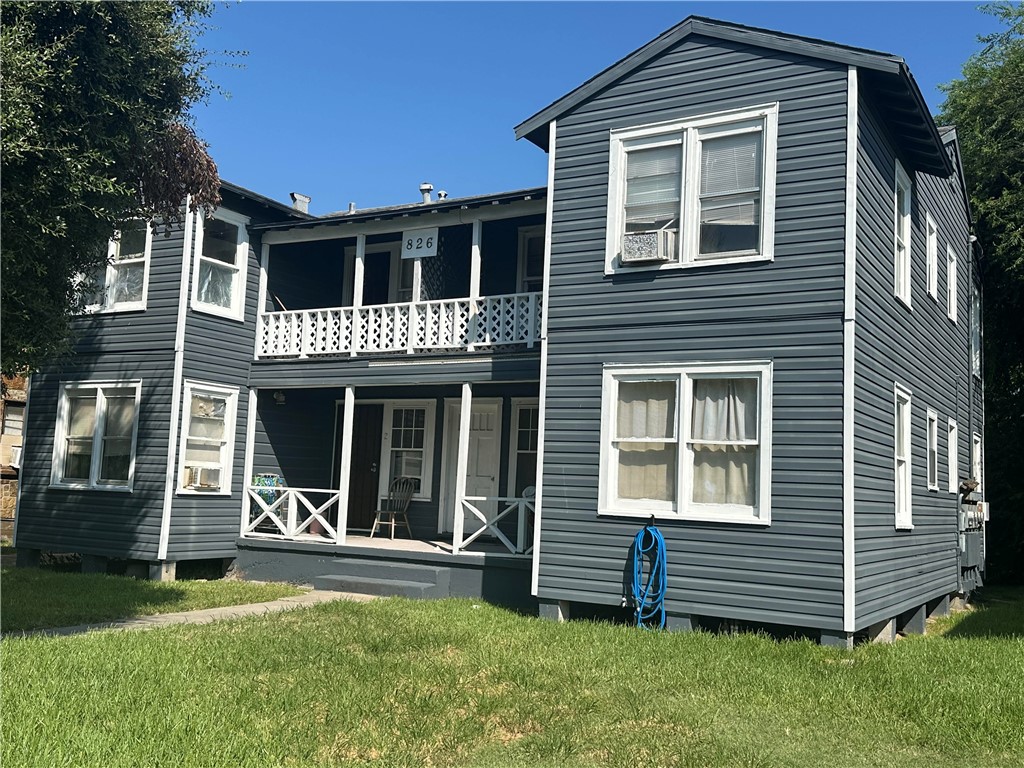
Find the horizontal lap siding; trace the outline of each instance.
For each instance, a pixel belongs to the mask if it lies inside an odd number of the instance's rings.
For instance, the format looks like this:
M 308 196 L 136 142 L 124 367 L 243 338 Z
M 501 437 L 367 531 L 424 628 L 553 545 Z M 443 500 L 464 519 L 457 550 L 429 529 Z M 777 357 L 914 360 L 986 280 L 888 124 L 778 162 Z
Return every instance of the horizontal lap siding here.
M 691 38 L 558 120 L 552 245 L 543 508 L 539 597 L 618 605 L 628 588 L 629 547 L 643 520 L 597 516 L 602 370 L 604 364 L 773 359 L 772 522 L 769 527 L 658 520 L 668 546 L 669 611 L 838 629 L 842 622 L 842 347 L 846 68 L 728 43 Z M 775 262 L 604 276 L 609 129 L 779 101 Z
M 959 427 L 959 466 L 962 477 L 969 473 L 970 420 L 968 351 L 969 327 L 968 226 L 958 176 L 945 179 L 914 173 L 912 203 L 911 274 L 911 310 L 894 296 L 894 157 L 892 143 L 880 124 L 880 112 L 863 96 L 860 103 L 855 392 L 856 624 L 860 629 L 957 588 L 957 499 L 947 488 L 947 420 L 954 417 Z M 896 531 L 894 523 L 894 381 L 912 391 L 911 459 L 913 531 Z M 938 260 L 937 301 L 927 293 L 925 211 L 930 212 L 938 227 Z M 928 491 L 926 469 L 927 411 L 930 407 L 938 416 L 938 491 Z M 946 245 L 951 242 L 958 255 L 958 323 L 951 323 L 946 312 Z

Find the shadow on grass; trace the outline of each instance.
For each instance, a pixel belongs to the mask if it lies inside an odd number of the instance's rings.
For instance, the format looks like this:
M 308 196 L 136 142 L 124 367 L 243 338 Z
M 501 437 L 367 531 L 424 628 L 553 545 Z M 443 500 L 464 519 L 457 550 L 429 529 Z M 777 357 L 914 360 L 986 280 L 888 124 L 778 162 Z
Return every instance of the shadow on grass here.
M 1024 588 L 998 587 L 986 587 L 978 592 L 972 599 L 973 610 L 967 615 L 960 619 L 957 624 L 943 636 L 949 638 L 968 638 L 987 637 L 1024 638 Z
M 183 602 L 187 597 L 186 591 L 171 584 L 143 581 L 130 578 L 100 574 L 73 574 L 30 568 L 3 569 L 0 593 L 0 630 L 4 633 L 105 622 L 163 612 L 161 608 Z

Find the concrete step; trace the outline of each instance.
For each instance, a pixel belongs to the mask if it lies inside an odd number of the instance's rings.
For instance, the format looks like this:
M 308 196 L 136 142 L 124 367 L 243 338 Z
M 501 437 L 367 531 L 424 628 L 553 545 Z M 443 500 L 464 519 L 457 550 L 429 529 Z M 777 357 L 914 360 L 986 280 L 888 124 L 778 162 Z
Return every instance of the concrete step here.
M 392 578 L 377 578 L 362 576 L 340 575 L 326 575 L 313 579 L 314 589 L 382 596 L 399 596 L 423 599 L 449 597 L 449 592 L 446 583 L 443 589 L 437 584 L 433 583 Z

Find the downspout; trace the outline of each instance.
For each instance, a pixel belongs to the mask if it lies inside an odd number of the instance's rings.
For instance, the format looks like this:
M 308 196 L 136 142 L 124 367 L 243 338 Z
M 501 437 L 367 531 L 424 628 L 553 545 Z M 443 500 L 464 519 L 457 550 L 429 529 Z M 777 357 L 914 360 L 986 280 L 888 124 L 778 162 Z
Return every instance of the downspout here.
M 179 289 L 179 300 L 174 347 L 174 357 L 167 462 L 158 554 L 158 560 L 162 561 L 166 560 L 169 542 L 170 519 L 175 490 L 175 473 L 177 461 L 178 435 L 181 403 L 185 329 L 192 258 L 193 236 L 195 215 L 189 210 L 190 196 L 185 200 L 186 212 L 184 228 L 184 242 Z

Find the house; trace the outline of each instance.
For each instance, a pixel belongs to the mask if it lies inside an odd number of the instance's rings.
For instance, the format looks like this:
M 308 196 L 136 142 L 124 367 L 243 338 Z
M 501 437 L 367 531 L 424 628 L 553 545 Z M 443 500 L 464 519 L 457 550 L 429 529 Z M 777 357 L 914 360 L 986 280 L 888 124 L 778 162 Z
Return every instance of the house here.
M 7 541 L 12 538 L 16 507 L 18 473 L 23 440 L 23 430 L 26 394 L 24 377 L 4 377 L 2 384 L 2 397 L 0 397 L 0 538 Z
M 579 608 L 626 605 L 633 534 L 652 519 L 666 538 L 668 626 L 683 630 L 706 618 L 800 627 L 844 647 L 858 635 L 922 630 L 925 617 L 980 583 L 984 563 L 983 390 L 980 361 L 980 251 L 973 239 L 955 129 L 937 128 L 904 61 L 892 55 L 692 16 L 520 124 L 515 132 L 549 154 L 547 187 L 456 200 L 422 186 L 420 203 L 312 217 L 234 187 L 212 221 L 190 216 L 178 236 L 147 252 L 149 303 L 89 315 L 75 367 L 33 376 L 17 544 L 30 550 L 68 549 L 85 554 L 94 568 L 111 556 L 147 561 L 159 577 L 191 558 L 232 558 L 248 576 L 302 579 L 327 587 L 423 595 L 478 594 L 563 617 Z M 414 478 L 409 537 L 368 537 L 380 499 L 398 477 Z

